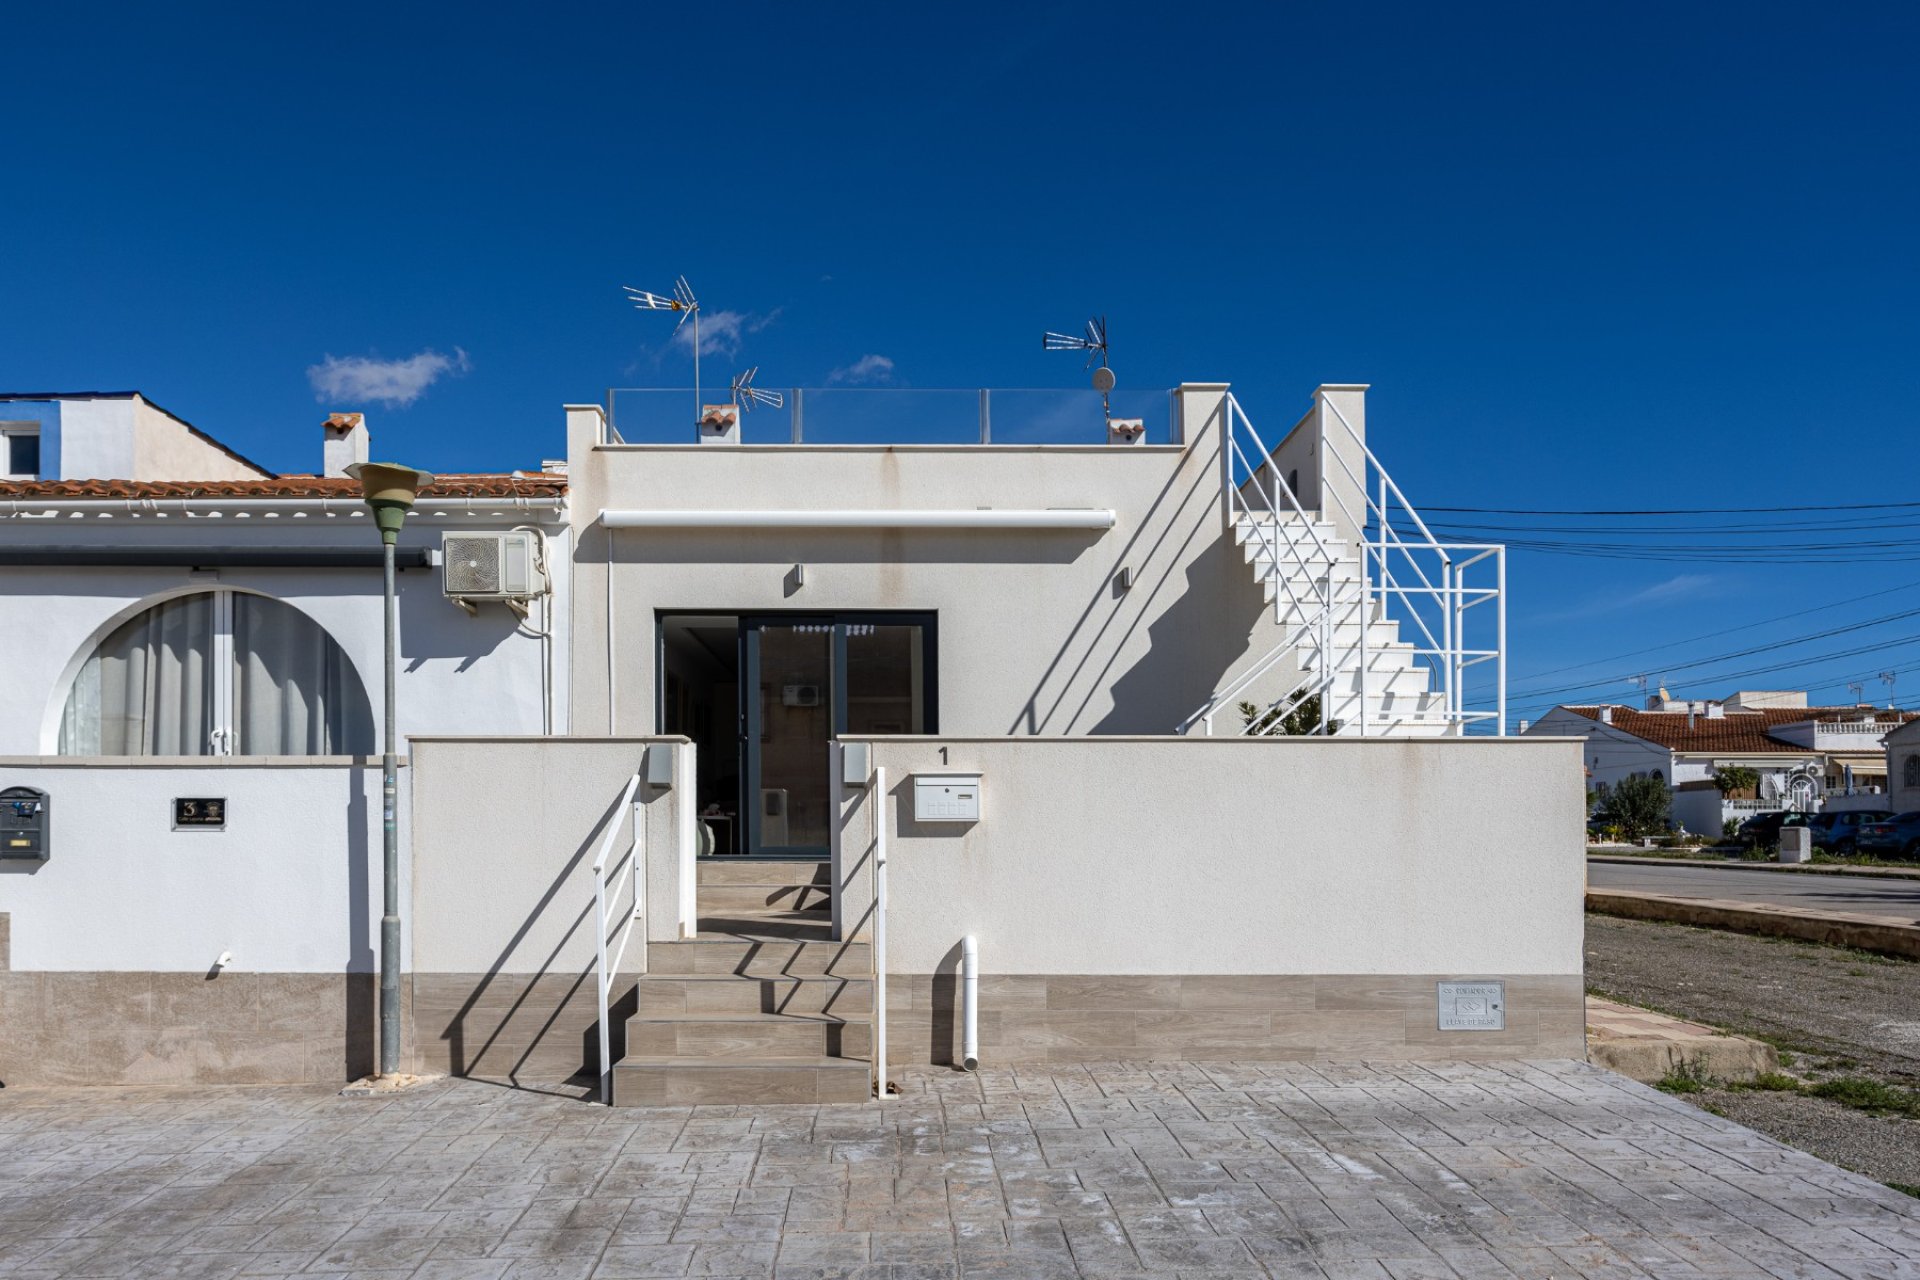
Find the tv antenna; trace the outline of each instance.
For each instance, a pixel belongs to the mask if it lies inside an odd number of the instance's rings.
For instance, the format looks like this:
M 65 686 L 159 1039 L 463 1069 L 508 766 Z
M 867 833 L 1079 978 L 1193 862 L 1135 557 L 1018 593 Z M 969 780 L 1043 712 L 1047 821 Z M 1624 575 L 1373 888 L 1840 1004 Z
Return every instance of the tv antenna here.
M 699 304 L 684 275 L 677 276 L 671 296 L 659 294 L 629 286 L 622 286 L 637 309 L 653 311 L 670 311 L 680 315 L 675 325 L 675 332 L 691 318 L 693 327 L 694 388 L 697 420 L 701 410 L 699 358 L 700 354 L 699 323 Z
M 1895 688 L 1897 672 L 1893 671 L 1878 672 L 1878 679 L 1887 685 L 1888 709 L 1895 709 L 1896 705 L 1895 696 Z
M 757 388 L 751 385 L 759 367 L 753 366 L 733 378 L 730 385 L 734 405 L 743 412 L 748 411 L 756 404 L 781 409 L 785 403 L 782 393 Z
M 1853 696 L 1853 702 L 1855 706 L 1859 706 L 1864 695 L 1864 683 L 1859 681 L 1847 682 L 1847 687 Z
M 1648 674 L 1636 674 L 1626 678 L 1627 683 L 1637 688 L 1640 694 L 1643 704 L 1649 680 Z
M 1092 387 L 1101 393 L 1103 400 L 1103 410 L 1110 419 L 1110 393 L 1116 384 L 1115 376 L 1109 365 L 1109 348 L 1106 317 L 1100 316 L 1087 320 L 1084 336 L 1050 331 L 1043 332 L 1043 351 L 1087 351 L 1086 367 L 1092 367 L 1098 362 L 1092 376 Z

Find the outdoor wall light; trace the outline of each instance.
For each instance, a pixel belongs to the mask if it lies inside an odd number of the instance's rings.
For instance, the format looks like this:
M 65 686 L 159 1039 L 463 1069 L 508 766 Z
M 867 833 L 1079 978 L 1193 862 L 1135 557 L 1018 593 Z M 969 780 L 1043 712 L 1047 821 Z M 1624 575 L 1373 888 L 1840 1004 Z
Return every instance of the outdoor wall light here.
M 383 771 L 384 897 L 381 937 L 381 970 L 379 999 L 380 1037 L 379 1075 L 395 1075 L 399 1066 L 400 1024 L 399 971 L 400 960 L 399 881 L 396 814 L 397 781 L 395 689 L 396 649 L 395 604 L 395 548 L 406 516 L 421 489 L 433 484 L 432 474 L 402 465 L 386 463 L 354 463 L 345 472 L 360 483 L 365 500 L 372 511 L 384 549 L 384 679 L 385 709 Z

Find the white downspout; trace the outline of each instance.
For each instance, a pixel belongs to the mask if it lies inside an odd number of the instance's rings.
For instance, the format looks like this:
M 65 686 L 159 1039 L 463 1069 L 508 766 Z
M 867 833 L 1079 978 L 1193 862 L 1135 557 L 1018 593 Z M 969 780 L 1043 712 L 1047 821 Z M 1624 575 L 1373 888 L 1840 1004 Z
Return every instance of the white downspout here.
M 961 999 L 963 1019 L 962 1044 L 962 1069 L 971 1072 L 978 1068 L 978 1037 L 977 1033 L 978 985 L 977 944 L 973 935 L 966 935 L 962 942 L 961 973 Z

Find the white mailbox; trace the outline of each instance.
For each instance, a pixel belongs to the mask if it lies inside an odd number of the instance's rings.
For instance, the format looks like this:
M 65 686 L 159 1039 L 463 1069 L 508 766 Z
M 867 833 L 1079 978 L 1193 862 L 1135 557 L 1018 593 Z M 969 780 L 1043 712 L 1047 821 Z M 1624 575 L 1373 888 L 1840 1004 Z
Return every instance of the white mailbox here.
M 970 823 L 979 821 L 981 812 L 981 773 L 953 773 L 917 774 L 913 774 L 914 820 L 923 823 Z

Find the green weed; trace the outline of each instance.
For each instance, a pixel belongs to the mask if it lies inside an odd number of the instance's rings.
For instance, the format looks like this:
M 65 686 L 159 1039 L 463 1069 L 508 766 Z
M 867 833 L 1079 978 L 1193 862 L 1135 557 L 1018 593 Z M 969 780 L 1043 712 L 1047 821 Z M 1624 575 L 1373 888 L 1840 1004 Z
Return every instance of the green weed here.
M 1920 1091 L 1902 1088 L 1859 1076 L 1842 1076 L 1810 1086 L 1805 1092 L 1870 1114 L 1899 1116 L 1920 1119 Z

